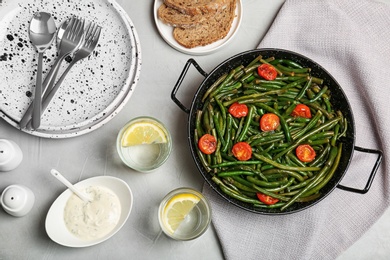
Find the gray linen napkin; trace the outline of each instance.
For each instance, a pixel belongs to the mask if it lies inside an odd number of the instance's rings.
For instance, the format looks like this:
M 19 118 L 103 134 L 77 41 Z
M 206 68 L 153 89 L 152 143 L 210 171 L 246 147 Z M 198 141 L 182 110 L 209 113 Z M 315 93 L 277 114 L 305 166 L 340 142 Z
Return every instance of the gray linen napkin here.
M 273 47 L 286 49 L 300 53 L 316 61 L 332 74 L 342 87 L 351 103 L 356 125 L 356 146 L 383 150 L 384 160 L 368 193 L 363 195 L 336 189 L 321 202 L 301 212 L 283 216 L 265 216 L 247 212 L 227 203 L 205 184 L 204 193 L 211 201 L 213 213 L 212 220 L 221 243 L 226 259 L 334 259 L 361 237 L 389 206 L 390 183 L 389 172 L 390 159 L 386 156 L 390 150 L 390 111 L 389 107 L 390 93 L 390 6 L 381 2 L 364 0 L 350 0 L 346 1 L 334 0 L 287 0 L 282 7 L 268 32 L 258 47 Z M 354 187 L 363 188 L 376 158 L 356 151 L 350 166 L 341 184 Z

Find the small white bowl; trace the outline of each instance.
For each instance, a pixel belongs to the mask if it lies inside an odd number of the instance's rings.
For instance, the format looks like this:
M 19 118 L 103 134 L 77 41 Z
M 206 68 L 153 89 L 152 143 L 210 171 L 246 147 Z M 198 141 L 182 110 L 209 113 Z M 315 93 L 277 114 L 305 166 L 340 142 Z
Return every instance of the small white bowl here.
M 66 226 L 64 219 L 64 209 L 67 202 L 74 193 L 68 189 L 63 192 L 55 201 L 50 208 L 47 215 L 45 226 L 48 236 L 55 242 L 61 245 L 69 247 L 85 247 L 95 245 L 108 239 L 118 232 L 126 222 L 130 214 L 133 203 L 133 195 L 127 183 L 120 179 L 109 176 L 98 176 L 100 177 L 95 177 L 84 180 L 74 185 L 78 189 L 82 190 L 90 186 L 98 186 L 107 188 L 113 192 L 119 199 L 121 206 L 121 216 L 115 228 L 104 237 L 91 240 L 84 240 L 72 234 Z
M 29 213 L 33 206 L 35 201 L 35 196 L 33 192 L 27 187 L 22 185 L 18 185 L 14 184 L 16 185 L 11 185 L 5 188 L 0 198 L 0 203 L 4 210 L 9 214 L 16 217 L 20 217 L 24 216 Z

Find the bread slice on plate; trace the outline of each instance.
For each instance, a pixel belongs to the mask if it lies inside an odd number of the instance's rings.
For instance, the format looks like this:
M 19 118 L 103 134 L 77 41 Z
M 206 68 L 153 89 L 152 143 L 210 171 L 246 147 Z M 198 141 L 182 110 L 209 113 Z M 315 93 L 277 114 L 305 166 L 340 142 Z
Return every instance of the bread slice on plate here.
M 209 19 L 211 19 L 215 14 L 211 13 L 202 15 L 203 14 L 191 15 L 184 14 L 179 11 L 164 4 L 162 4 L 159 8 L 157 12 L 159 19 L 164 23 L 173 27 L 189 28 L 198 26 L 200 25 Z
M 191 15 L 203 14 L 212 13 L 216 13 L 219 9 L 224 8 L 226 8 L 227 4 L 228 4 L 229 0 L 164 0 L 164 4 L 174 9 L 175 9 L 184 14 Z
M 204 46 L 212 43 L 218 40 L 223 39 L 227 35 L 230 30 L 233 21 L 235 16 L 236 0 L 229 0 L 229 1 L 226 7 L 217 13 L 205 22 L 200 25 L 196 27 L 190 28 L 182 28 L 176 27 L 173 31 L 173 36 L 176 41 L 181 45 L 187 48 L 193 48 L 199 46 Z

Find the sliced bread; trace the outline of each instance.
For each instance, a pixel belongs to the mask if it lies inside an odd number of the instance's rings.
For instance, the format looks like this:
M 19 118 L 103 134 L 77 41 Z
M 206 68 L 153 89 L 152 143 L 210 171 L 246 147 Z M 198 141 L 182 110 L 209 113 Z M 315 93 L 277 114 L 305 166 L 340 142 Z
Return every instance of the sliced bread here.
M 164 4 L 162 4 L 159 8 L 157 13 L 159 18 L 162 22 L 166 24 L 174 27 L 189 28 L 198 26 L 205 22 L 207 20 L 211 18 L 215 14 L 206 14 L 204 15 L 200 14 L 194 15 L 190 15 L 184 14 L 179 11 Z
M 194 15 L 211 13 L 215 13 L 222 8 L 226 8 L 227 4 L 228 4 L 229 0 L 164 0 L 164 4 L 174 9 L 175 9 L 184 14 L 190 15 Z
M 199 26 L 191 28 L 182 28 L 176 27 L 173 31 L 173 36 L 178 43 L 183 46 L 187 48 L 193 48 L 199 46 L 204 46 L 224 38 L 230 30 L 233 20 L 235 16 L 236 0 L 229 0 L 227 7 L 222 10 L 213 16 L 205 22 Z

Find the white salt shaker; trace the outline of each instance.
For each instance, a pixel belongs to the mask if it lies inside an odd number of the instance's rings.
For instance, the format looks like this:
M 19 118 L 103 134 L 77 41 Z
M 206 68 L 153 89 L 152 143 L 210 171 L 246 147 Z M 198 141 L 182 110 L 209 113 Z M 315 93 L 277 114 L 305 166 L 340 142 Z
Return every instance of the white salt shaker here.
M 14 141 L 5 139 L 0 139 L 0 171 L 10 171 L 16 168 L 21 162 L 23 158 L 23 156 L 22 152 L 20 148 Z
M 33 206 L 35 201 L 35 196 L 33 192 L 27 187 L 23 185 L 18 185 L 14 184 L 16 185 L 11 185 L 5 188 L 0 197 L 0 203 L 4 210 L 9 214 L 16 217 L 20 217 L 24 216 L 29 213 Z

